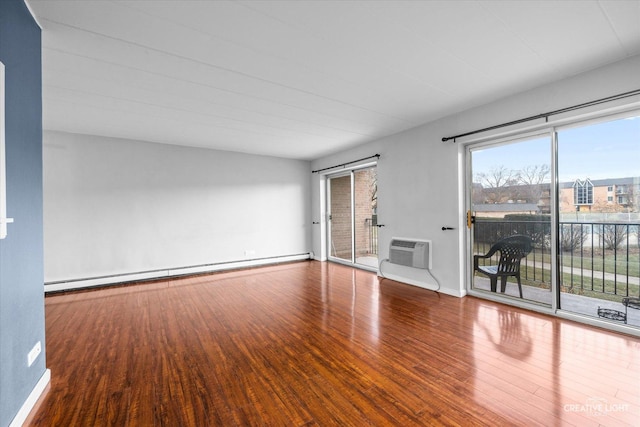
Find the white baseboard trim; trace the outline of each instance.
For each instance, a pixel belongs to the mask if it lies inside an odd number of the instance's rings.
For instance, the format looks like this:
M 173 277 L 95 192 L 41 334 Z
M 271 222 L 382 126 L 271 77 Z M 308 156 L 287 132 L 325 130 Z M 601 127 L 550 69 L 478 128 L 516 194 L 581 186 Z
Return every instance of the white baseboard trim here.
M 8 427 L 21 427 L 29 415 L 31 411 L 49 383 L 51 376 L 51 372 L 47 368 L 43 374 L 14 418 Z
M 466 295 L 466 293 L 462 293 L 455 290 L 444 288 L 442 287 L 438 288 L 432 284 L 419 281 L 412 280 L 405 277 L 392 274 L 385 273 L 385 275 L 381 277 L 421 288 L 440 293 L 460 298 Z
M 51 282 L 45 283 L 44 288 L 45 292 L 51 292 L 62 291 L 131 282 L 174 277 L 195 274 L 208 273 L 233 269 L 253 267 L 295 261 L 311 259 L 309 253 L 247 260 L 225 262 L 194 266 L 165 269 L 125 274 L 119 274 L 107 276 Z
M 413 268 L 390 263 L 383 260 L 380 264 L 378 275 L 382 277 L 403 283 L 460 298 L 465 295 L 458 290 L 440 286 L 436 280 L 432 273 L 423 269 Z

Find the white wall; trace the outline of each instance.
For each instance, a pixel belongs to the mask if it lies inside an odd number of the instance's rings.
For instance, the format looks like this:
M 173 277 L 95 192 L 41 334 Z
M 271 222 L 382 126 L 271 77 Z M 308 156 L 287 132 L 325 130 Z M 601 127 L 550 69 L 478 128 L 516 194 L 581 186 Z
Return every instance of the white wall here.
M 224 262 L 307 253 L 310 249 L 310 162 L 277 158 L 57 132 L 46 132 L 44 138 L 44 211 L 45 282 L 64 281 Z
M 466 294 L 465 273 L 465 247 L 466 229 L 464 225 L 464 180 L 465 174 L 464 141 L 442 143 L 441 138 L 522 118 L 633 90 L 640 89 L 640 55 L 630 59 L 458 114 L 330 156 L 314 161 L 311 168 L 315 170 L 380 153 L 381 157 L 378 163 L 378 221 L 386 226 L 380 230 L 380 258 L 387 258 L 390 237 L 413 237 L 433 240 L 433 275 L 439 280 L 443 292 L 460 296 Z M 315 221 L 325 221 L 321 204 L 321 176 L 314 175 L 312 186 L 312 216 Z M 314 252 L 321 255 L 324 233 L 323 227 L 314 226 L 312 231 Z M 456 231 L 441 231 L 443 226 L 455 227 Z

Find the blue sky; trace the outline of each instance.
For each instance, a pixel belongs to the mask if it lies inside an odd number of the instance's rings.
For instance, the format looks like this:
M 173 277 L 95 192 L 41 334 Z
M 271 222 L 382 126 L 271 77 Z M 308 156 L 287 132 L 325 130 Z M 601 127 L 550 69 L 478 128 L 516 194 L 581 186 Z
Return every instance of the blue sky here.
M 624 119 L 559 131 L 558 138 L 559 178 L 561 182 L 587 178 L 596 179 L 630 177 L 640 177 L 640 116 Z M 473 152 L 473 173 L 489 172 L 493 167 L 503 165 L 508 168 L 518 170 L 530 165 L 550 164 L 550 142 L 548 138 L 540 138 Z

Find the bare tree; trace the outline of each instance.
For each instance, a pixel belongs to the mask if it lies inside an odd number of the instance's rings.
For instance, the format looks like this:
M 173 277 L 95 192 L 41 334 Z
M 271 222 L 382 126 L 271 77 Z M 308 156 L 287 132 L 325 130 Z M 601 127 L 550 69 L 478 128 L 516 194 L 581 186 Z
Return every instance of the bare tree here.
M 526 199 L 531 203 L 539 203 L 545 191 L 545 186 L 544 184 L 548 182 L 550 177 L 550 166 L 547 164 L 542 164 L 540 165 L 532 165 L 526 166 L 518 172 L 518 177 L 519 183 L 526 186 Z
M 481 173 L 477 174 L 478 181 L 485 187 L 492 188 L 498 188 L 516 184 L 518 182 L 517 171 L 510 169 L 503 165 L 499 165 L 491 168 L 491 170 L 487 173 Z
M 548 181 L 550 177 L 550 166 L 547 164 L 542 164 L 540 165 L 532 165 L 526 166 L 521 170 L 518 173 L 520 183 L 527 185 L 538 185 L 544 183 Z
M 374 167 L 369 170 L 369 188 L 371 204 L 372 212 L 376 212 L 378 199 L 377 193 L 378 189 L 377 182 L 377 171 Z
M 487 174 L 486 172 L 476 174 L 475 181 L 481 184 L 484 190 L 486 202 L 491 203 L 501 203 L 506 202 L 510 197 L 510 192 L 509 187 L 518 184 L 518 175 L 516 171 L 507 168 L 503 165 L 493 167 Z
M 486 202 L 486 197 L 484 189 L 482 185 L 483 184 L 481 184 L 477 182 L 473 182 L 472 185 L 472 203 L 475 205 L 482 204 Z
M 631 230 L 634 230 L 630 233 L 635 234 L 636 244 L 637 247 L 640 251 L 640 225 L 634 225 L 636 226 L 632 226 Z
M 587 240 L 589 231 L 588 225 L 584 224 L 560 224 L 560 249 L 563 251 L 573 251 L 581 248 Z
M 640 210 L 639 202 L 640 188 L 636 185 L 629 185 L 628 189 L 627 200 L 627 212 L 639 212 Z
M 616 249 L 622 243 L 626 241 L 628 236 L 629 226 L 628 224 L 607 223 L 598 228 L 598 231 L 606 249 Z
M 594 212 L 607 213 L 617 213 L 626 212 L 626 207 L 621 205 L 615 204 L 611 202 L 600 200 L 592 205 L 592 209 Z

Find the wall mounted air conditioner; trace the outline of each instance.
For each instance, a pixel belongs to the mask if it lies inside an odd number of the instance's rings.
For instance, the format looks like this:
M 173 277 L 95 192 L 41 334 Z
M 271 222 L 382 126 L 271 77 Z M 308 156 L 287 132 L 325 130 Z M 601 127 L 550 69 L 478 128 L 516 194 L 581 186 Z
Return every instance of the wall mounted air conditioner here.
M 400 238 L 392 238 L 389 251 L 389 262 L 395 264 L 416 268 L 425 269 L 431 269 L 432 264 L 431 249 L 431 240 Z

